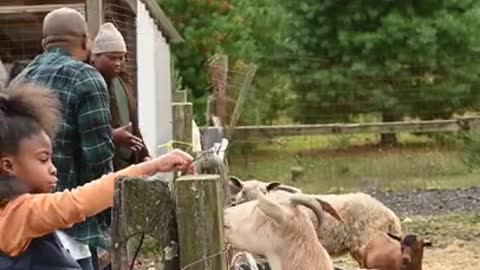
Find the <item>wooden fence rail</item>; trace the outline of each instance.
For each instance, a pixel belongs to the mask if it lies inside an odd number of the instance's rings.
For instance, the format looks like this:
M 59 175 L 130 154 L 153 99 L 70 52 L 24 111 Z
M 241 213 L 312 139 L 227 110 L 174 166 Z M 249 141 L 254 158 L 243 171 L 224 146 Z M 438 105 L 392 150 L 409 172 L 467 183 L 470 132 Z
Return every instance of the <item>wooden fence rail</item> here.
M 286 136 L 301 136 L 324 135 L 340 134 L 385 133 L 398 133 L 402 132 L 419 133 L 450 132 L 454 132 L 466 130 L 476 129 L 480 127 L 480 117 L 463 117 L 454 119 L 446 120 L 415 121 L 395 122 L 364 123 L 354 124 L 327 124 L 305 125 L 264 126 L 237 126 L 232 129 L 233 139 L 247 140 L 248 139 L 265 139 Z M 213 134 L 218 128 L 214 127 L 205 127 L 201 128 L 202 134 Z

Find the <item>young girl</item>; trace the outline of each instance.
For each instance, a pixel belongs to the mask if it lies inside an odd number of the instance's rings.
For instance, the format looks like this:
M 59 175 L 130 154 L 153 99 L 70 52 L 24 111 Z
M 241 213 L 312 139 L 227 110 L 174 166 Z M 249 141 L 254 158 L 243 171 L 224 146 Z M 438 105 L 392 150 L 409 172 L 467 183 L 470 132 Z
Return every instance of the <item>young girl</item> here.
M 74 259 L 64 250 L 55 234 L 55 230 L 71 227 L 74 223 L 81 222 L 87 217 L 94 215 L 113 205 L 114 181 L 119 176 L 141 176 L 178 169 L 193 172 L 192 157 L 178 149 L 158 158 L 136 165 L 106 176 L 75 189 L 69 191 L 50 193 L 57 184 L 56 169 L 51 160 L 52 152 L 52 139 L 56 131 L 59 118 L 59 102 L 51 91 L 30 85 L 25 85 L 19 88 L 9 91 L 7 95 L 0 93 L 0 270 L 25 269 L 43 269 L 66 270 L 81 269 Z

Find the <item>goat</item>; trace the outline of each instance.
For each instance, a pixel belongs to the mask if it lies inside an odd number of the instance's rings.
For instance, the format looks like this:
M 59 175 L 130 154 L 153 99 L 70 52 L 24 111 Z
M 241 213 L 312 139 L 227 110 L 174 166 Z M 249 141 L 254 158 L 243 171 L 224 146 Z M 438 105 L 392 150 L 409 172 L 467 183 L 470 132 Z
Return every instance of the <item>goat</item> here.
M 417 236 L 412 234 L 407 234 L 403 239 L 395 235 L 384 233 L 378 233 L 371 241 L 361 248 L 360 252 L 363 259 L 359 266 L 366 269 L 391 270 L 422 270 L 423 250 L 425 246 L 431 246 L 431 241 L 421 239 Z
M 258 197 L 258 193 L 266 194 L 268 192 L 275 190 L 282 190 L 291 193 L 301 193 L 303 192 L 299 189 L 291 186 L 285 185 L 279 182 L 270 182 L 268 183 L 255 180 L 242 181 L 240 178 L 233 176 L 229 176 L 230 188 L 230 192 L 232 195 L 235 194 L 232 199 L 234 204 L 242 203 L 247 201 L 256 200 Z
M 419 238 L 417 235 L 407 234 L 401 241 L 401 253 L 402 259 L 401 270 L 422 270 L 422 264 L 424 251 L 424 247 L 431 247 L 432 245 L 431 241 L 424 239 Z
M 326 216 L 324 222 L 321 227 L 317 227 L 317 232 L 318 238 L 324 247 L 333 258 L 348 253 L 360 264 L 363 259 L 359 252 L 360 248 L 366 244 L 374 237 L 377 232 L 383 232 L 397 235 L 401 235 L 401 222 L 394 212 L 379 201 L 367 194 L 363 193 L 349 193 L 351 194 L 312 195 L 308 195 L 327 203 L 337 210 L 344 222 L 343 224 L 339 222 L 334 218 L 330 216 Z M 255 180 L 244 181 L 230 178 L 231 185 L 240 188 L 234 196 L 235 203 L 239 203 L 255 199 L 260 194 L 267 193 L 278 196 L 285 196 L 289 193 L 298 194 L 302 192 L 297 189 L 283 185 L 277 182 L 267 183 Z
M 257 200 L 248 202 L 225 209 L 225 231 L 227 242 L 237 249 L 244 250 L 250 253 L 261 255 L 266 257 L 272 270 L 333 270 L 333 261 L 317 239 L 315 229 L 306 209 L 298 206 L 306 207 L 311 210 L 316 217 L 317 223 L 321 225 L 325 216 L 323 210 L 338 218 L 338 214 L 333 208 L 323 201 L 299 194 L 292 195 L 278 199 L 267 194 L 260 193 Z
M 250 253 L 242 251 L 240 251 L 230 248 L 228 251 L 228 269 L 231 270 L 259 270 L 257 263 L 254 258 Z

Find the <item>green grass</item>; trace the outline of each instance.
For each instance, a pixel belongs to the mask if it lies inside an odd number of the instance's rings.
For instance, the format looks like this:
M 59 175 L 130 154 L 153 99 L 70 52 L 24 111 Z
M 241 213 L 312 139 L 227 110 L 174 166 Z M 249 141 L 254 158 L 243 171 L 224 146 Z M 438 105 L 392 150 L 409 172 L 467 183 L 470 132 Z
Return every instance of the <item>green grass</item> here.
M 381 190 L 443 189 L 448 188 L 468 187 L 480 184 L 480 174 L 472 172 L 464 163 L 460 151 L 454 147 L 440 147 L 431 139 L 409 135 L 399 135 L 400 147 L 383 149 L 377 146 L 378 137 L 354 135 L 344 136 L 326 136 L 281 138 L 277 140 L 268 142 L 254 142 L 254 148 L 247 144 L 237 143 L 236 149 L 230 153 L 231 173 L 244 179 L 257 179 L 267 181 L 277 180 L 299 186 L 308 192 L 342 192 L 376 187 Z M 305 174 L 304 179 L 296 183 L 291 183 L 290 170 L 292 166 L 300 166 L 304 168 Z
M 451 238 L 454 238 L 462 240 L 475 242 L 480 246 L 480 213 L 465 215 L 453 214 L 425 217 L 418 216 L 416 217 L 411 217 L 412 221 L 408 223 L 404 223 L 404 228 L 407 233 L 412 232 L 419 234 L 428 238 L 434 243 L 436 247 L 444 247 L 448 245 Z

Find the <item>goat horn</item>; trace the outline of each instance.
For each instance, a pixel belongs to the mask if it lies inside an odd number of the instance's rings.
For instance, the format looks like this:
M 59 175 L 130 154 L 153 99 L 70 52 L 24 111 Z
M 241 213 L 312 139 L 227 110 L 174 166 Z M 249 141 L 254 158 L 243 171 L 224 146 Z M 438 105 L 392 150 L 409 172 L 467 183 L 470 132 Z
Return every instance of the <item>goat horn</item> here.
M 402 237 L 400 236 L 399 236 L 389 233 L 386 234 L 393 239 L 398 241 L 400 242 L 402 241 Z
M 322 223 L 324 218 L 324 213 L 322 207 L 318 201 L 310 197 L 303 195 L 295 195 L 290 198 L 291 203 L 295 205 L 301 205 L 306 207 L 312 210 L 314 213 L 316 217 L 318 222 L 318 226 L 321 226 Z
M 291 193 L 301 193 L 301 191 L 299 189 L 292 187 L 284 185 L 281 185 L 276 188 L 278 190 L 280 190 Z
M 321 205 L 322 209 L 328 213 L 333 217 L 339 221 L 343 223 L 344 223 L 343 219 L 342 218 L 336 209 L 329 203 L 321 199 L 317 198 L 314 199 Z
M 400 236 L 389 233 L 387 233 L 388 237 L 389 235 L 390 237 L 391 238 L 398 241 L 398 242 L 402 242 L 402 237 Z

